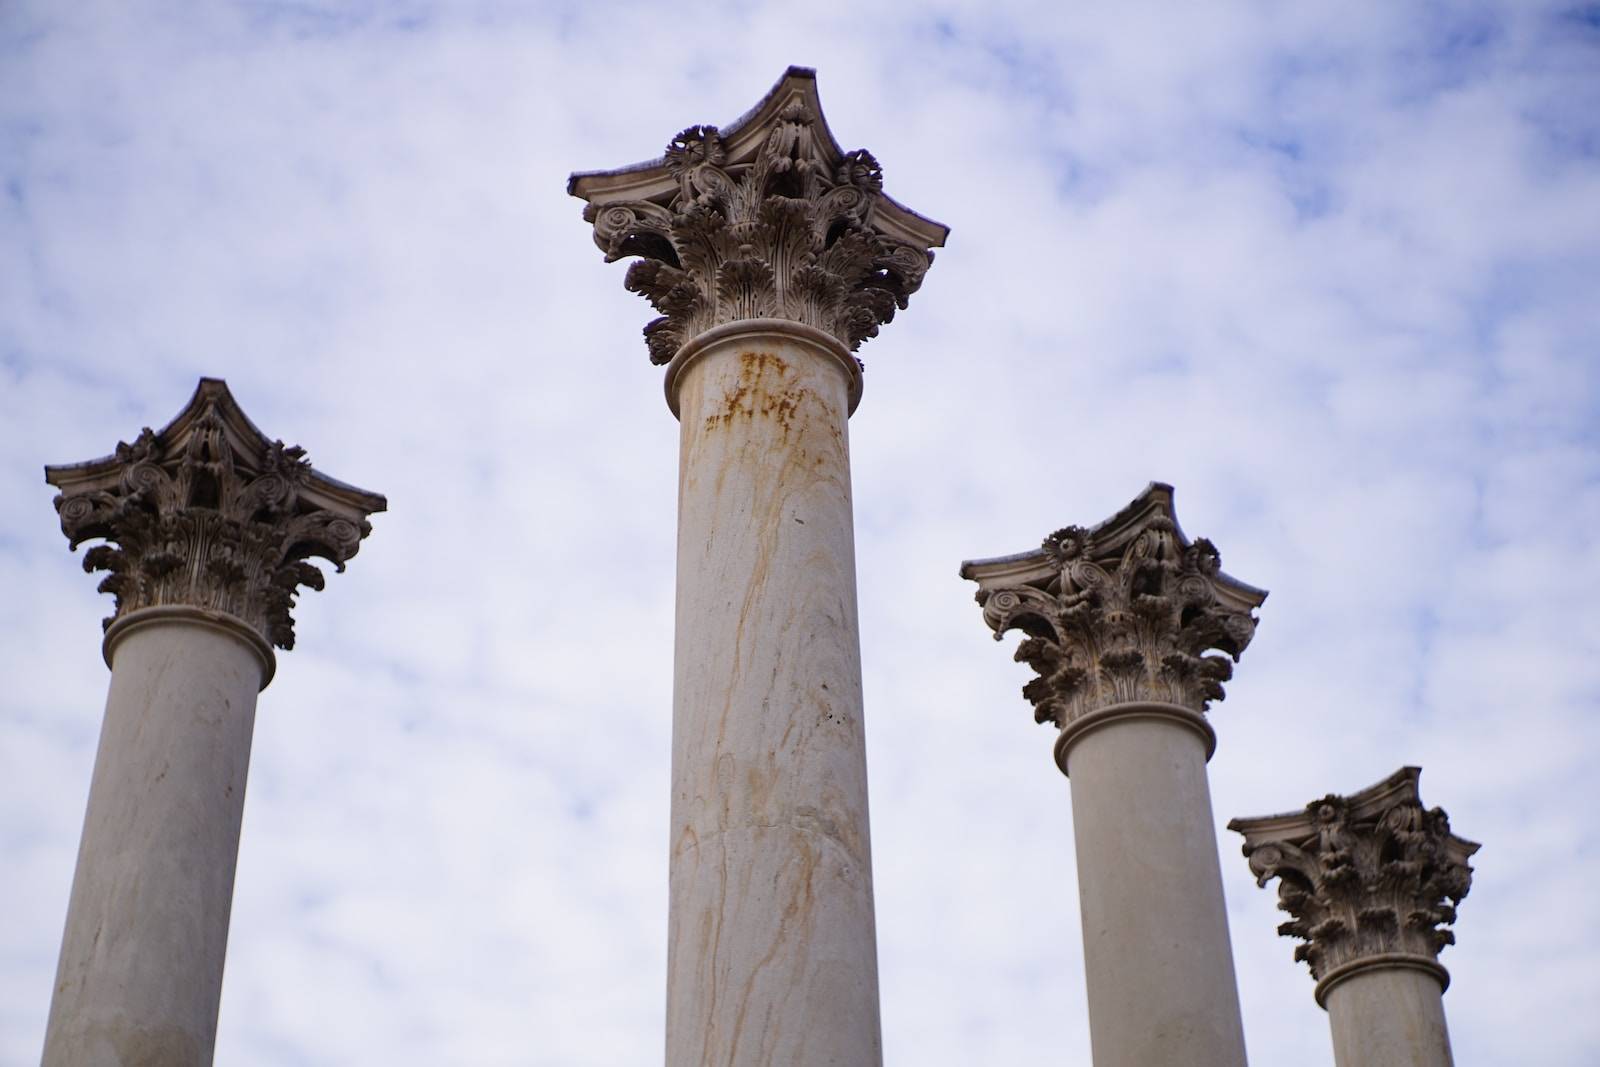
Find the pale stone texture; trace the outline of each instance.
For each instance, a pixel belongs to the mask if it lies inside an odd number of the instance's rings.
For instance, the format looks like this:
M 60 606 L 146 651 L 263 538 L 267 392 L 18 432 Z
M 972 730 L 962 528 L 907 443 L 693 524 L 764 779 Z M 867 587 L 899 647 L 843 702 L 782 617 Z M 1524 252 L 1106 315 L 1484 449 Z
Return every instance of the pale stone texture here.
M 148 429 L 99 461 L 46 468 L 63 530 L 73 547 L 86 540 L 105 539 L 85 554 L 84 569 L 109 572 L 99 588 L 117 597 L 103 647 L 112 673 L 45 1040 L 44 1067 L 202 1067 L 212 1061 L 257 694 L 273 677 L 274 647 L 293 647 L 293 599 L 301 585 L 322 589 L 323 575 L 308 559 L 319 556 L 342 569 L 370 530 L 366 516 L 385 507 L 385 499 L 314 472 L 301 449 L 268 439 L 248 420 L 221 380 L 202 379 L 187 407 L 160 432 Z
M 758 106 L 728 127 L 693 126 L 674 137 L 661 159 L 614 171 L 573 174 L 568 190 L 586 201 L 585 217 L 608 261 L 636 255 L 625 282 L 662 314 L 644 328 L 652 362 L 667 364 L 666 397 L 681 426 L 666 1059 L 670 1067 L 808 1064 L 869 1067 L 882 1061 L 867 802 L 847 426 L 861 391 L 861 371 L 851 352 L 908 305 L 947 230 L 896 203 L 882 191 L 882 172 L 869 152 L 842 150 L 824 122 L 813 71 L 792 67 Z
M 211 1063 L 257 693 L 268 677 L 271 649 L 251 631 L 189 608 L 148 608 L 120 620 L 107 645 L 113 669 L 42 1060 L 46 1067 L 90 1067 L 139 1064 L 179 1067 Z
M 1453 1061 L 1438 976 L 1423 970 L 1391 966 L 1364 970 L 1341 981 L 1326 992 L 1323 1003 L 1328 1012 L 1337 1067 L 1450 1067 Z
M 1026 634 L 1015 655 L 1039 674 L 1023 688 L 1038 721 L 1057 726 L 1056 763 L 1071 781 L 1092 1050 L 1095 1067 L 1237 1067 L 1245 1063 L 1245 1048 L 1206 771 L 1216 738 L 1202 713 L 1221 689 L 1255 629 L 1254 610 L 1267 595 L 1222 573 L 1216 547 L 1204 539 L 1189 542 L 1175 521 L 1171 487 L 1154 482 L 1126 508 L 1094 528 L 1065 527 L 1032 552 L 962 564 L 961 575 L 980 583 L 977 598 L 997 639 L 1013 628 Z
M 1317 982 L 1313 995 L 1329 1014 L 1338 1067 L 1439 1067 L 1453 1062 L 1441 997 L 1450 977 L 1437 958 L 1443 947 L 1454 942 L 1455 905 L 1470 891 L 1472 870 L 1467 861 L 1481 846 L 1455 835 L 1442 808 L 1424 809 L 1419 796 L 1420 767 L 1404 767 L 1382 781 L 1349 796 L 1326 795 L 1297 812 L 1231 820 L 1229 827 L 1245 836 L 1244 852 L 1261 886 L 1277 878 L 1280 909 L 1293 916 L 1277 932 L 1300 939 L 1294 958 L 1307 962 Z
M 1096 1067 L 1140 1067 L 1165 1064 L 1220 1066 L 1244 1064 L 1245 1049 L 1206 771 L 1207 734 L 1179 718 L 1189 712 L 1169 705 L 1120 705 L 1118 717 L 1076 738 L 1066 750 L 1076 844 L 1093 1058 Z
M 881 1058 L 846 414 L 856 368 L 840 344 L 816 330 L 772 321 L 734 324 L 697 339 L 673 382 L 681 421 L 677 627 L 675 658 L 667 1045 L 670 1064 L 867 1064 Z

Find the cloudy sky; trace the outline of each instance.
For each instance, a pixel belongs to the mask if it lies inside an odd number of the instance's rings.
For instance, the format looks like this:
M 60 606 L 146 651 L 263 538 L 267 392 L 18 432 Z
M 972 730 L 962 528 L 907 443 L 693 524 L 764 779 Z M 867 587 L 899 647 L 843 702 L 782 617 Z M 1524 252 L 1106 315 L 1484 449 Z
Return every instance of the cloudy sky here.
M 0 1009 L 0 1062 L 37 1062 L 107 679 L 98 620 L 111 609 L 60 537 L 41 465 L 90 459 L 177 413 L 201 375 L 223 376 L 260 427 L 306 448 L 324 472 L 389 495 L 359 558 L 297 610 L 299 642 L 260 701 L 219 1036 L 221 1064 L 618 1065 L 659 1062 L 663 1021 L 676 430 L 638 332 L 652 314 L 594 247 L 565 175 L 650 158 L 684 125 L 732 121 L 792 63 L 811 65 L 838 140 L 878 155 L 890 194 L 953 229 L 913 306 L 865 347 L 866 397 L 851 424 L 885 1045 L 894 1066 L 1089 1062 L 1068 789 L 1018 689 L 1029 673 L 988 637 L 958 562 L 1027 549 L 1056 527 L 1106 518 L 1154 478 L 1173 482 L 1186 532 L 1213 538 L 1230 573 L 1273 591 L 1216 724 L 1211 779 L 1250 1055 L 1257 1064 L 1331 1065 L 1326 1019 L 1223 822 L 1361 788 L 1408 762 L 1424 766 L 1423 796 L 1483 847 L 1446 963 L 1457 1062 L 1575 1067 L 1598 1060 L 1600 638 L 1600 6 L 1575 3 L 1086 5 L 946 0 L 911 5 L 706 3 L 0 3 Z

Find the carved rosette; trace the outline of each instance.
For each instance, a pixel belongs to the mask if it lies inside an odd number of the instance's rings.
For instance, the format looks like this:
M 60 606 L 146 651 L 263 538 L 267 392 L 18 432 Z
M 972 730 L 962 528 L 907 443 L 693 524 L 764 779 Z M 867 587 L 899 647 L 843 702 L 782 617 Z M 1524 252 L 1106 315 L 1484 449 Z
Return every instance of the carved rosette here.
M 1221 573 L 1218 550 L 1207 540 L 1186 541 L 1170 510 L 1171 487 L 1154 485 L 1120 514 L 1092 529 L 1070 526 L 1051 534 L 1036 553 L 964 565 L 963 576 L 979 580 L 978 601 L 997 641 L 1014 628 L 1026 634 L 1014 656 L 1038 672 L 1022 691 L 1034 707 L 1036 721 L 1062 727 L 1094 710 L 1129 702 L 1170 703 L 1203 713 L 1210 701 L 1222 699 L 1233 666 L 1252 638 L 1256 623 L 1253 611 L 1266 595 Z
M 324 558 L 341 571 L 370 531 L 367 514 L 385 509 L 383 498 L 323 477 L 311 468 L 302 449 L 264 438 L 243 415 L 221 381 L 205 379 L 187 409 L 161 433 L 145 428 L 132 444 L 119 443 L 113 456 L 86 464 L 47 468 L 47 480 L 63 490 L 53 500 L 71 548 L 96 537 L 106 540 L 84 554 L 84 570 L 108 572 L 98 588 L 115 596 L 115 609 L 104 625 L 139 609 L 163 605 L 186 605 L 228 614 L 252 627 L 273 645 L 288 650 L 295 644 L 291 609 L 300 586 L 323 589 L 324 575 L 309 559 Z
M 714 126 L 693 126 L 676 135 L 657 164 L 595 176 L 574 176 L 573 191 L 589 200 L 583 214 L 608 262 L 637 255 L 624 280 L 627 288 L 644 296 L 661 315 L 643 329 L 653 364 L 667 364 L 687 341 L 717 325 L 746 319 L 781 318 L 822 329 L 853 351 L 908 304 L 933 259 L 930 245 L 942 242 L 944 229 L 921 219 L 923 233 L 879 224 L 881 211 L 916 218 L 882 195 L 882 168 L 868 151 L 839 152 L 814 103 L 814 90 L 792 70 L 754 114 L 726 134 Z M 591 199 L 583 184 L 590 179 L 612 180 L 636 171 L 661 177 L 634 197 Z
M 1307 962 L 1318 981 L 1344 965 L 1379 956 L 1411 956 L 1435 963 L 1442 948 L 1454 942 L 1455 905 L 1469 893 L 1472 871 L 1467 861 L 1480 846 L 1452 834 L 1446 813 L 1441 808 L 1424 809 L 1417 792 L 1418 768 L 1408 767 L 1365 791 L 1351 796 L 1330 795 L 1309 803 L 1302 813 L 1230 821 L 1229 828 L 1246 835 L 1244 852 L 1260 886 L 1278 878 L 1279 907 L 1293 918 L 1277 927 L 1280 935 L 1301 939 L 1293 958 Z

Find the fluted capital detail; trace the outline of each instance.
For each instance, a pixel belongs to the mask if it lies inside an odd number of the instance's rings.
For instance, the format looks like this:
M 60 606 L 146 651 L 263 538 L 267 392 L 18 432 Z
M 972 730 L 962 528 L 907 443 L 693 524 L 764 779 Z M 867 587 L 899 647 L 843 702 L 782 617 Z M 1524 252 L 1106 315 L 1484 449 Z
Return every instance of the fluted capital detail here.
M 1062 727 L 1096 710 L 1133 701 L 1174 704 L 1199 712 L 1224 696 L 1223 685 L 1256 629 L 1255 611 L 1267 594 L 1228 576 L 1220 570 L 1220 556 L 1211 541 L 1186 539 L 1172 509 L 1172 487 L 1154 482 L 1125 509 L 1094 527 L 1068 526 L 1046 537 L 1039 549 L 1007 557 L 963 563 L 961 576 L 980 583 L 976 598 L 997 641 L 1013 628 L 1026 634 L 1014 657 L 1038 672 L 1022 691 L 1034 707 L 1036 721 Z
M 903 207 L 882 192 L 882 168 L 867 150 L 842 151 L 823 119 L 813 71 L 792 67 L 760 103 L 730 127 L 694 125 L 674 136 L 660 159 L 614 171 L 573 174 L 568 191 L 588 202 L 583 214 L 608 262 L 636 255 L 624 281 L 627 288 L 644 296 L 661 315 L 643 329 L 652 363 L 667 364 L 685 343 L 714 326 L 746 319 L 781 318 L 825 330 L 853 351 L 908 303 L 949 231 Z
M 1243 851 L 1260 886 L 1278 878 L 1279 908 L 1293 917 L 1277 929 L 1281 935 L 1300 939 L 1294 959 L 1306 961 L 1319 981 L 1341 967 L 1380 957 L 1414 957 L 1435 963 L 1443 947 L 1454 942 L 1455 905 L 1469 893 L 1472 871 L 1467 861 L 1481 846 L 1452 834 L 1446 813 L 1441 808 L 1424 809 L 1418 792 L 1420 767 L 1405 767 L 1383 781 L 1350 796 L 1329 795 L 1309 803 L 1302 812 L 1231 820 L 1229 828 L 1245 836 Z
M 61 490 L 53 501 L 72 549 L 87 540 L 104 538 L 84 555 L 84 570 L 108 572 L 98 588 L 115 596 L 115 609 L 104 625 L 143 608 L 181 604 L 224 613 L 245 623 L 278 648 L 291 649 L 295 641 L 291 609 L 300 586 L 323 589 L 324 575 L 309 559 L 323 558 L 341 571 L 370 531 L 367 515 L 386 509 L 385 498 L 320 474 L 311 467 L 303 449 L 266 438 L 243 413 L 222 380 L 203 378 L 186 408 L 160 432 L 145 427 L 132 443 L 119 443 L 112 455 L 86 463 L 46 467 L 46 481 Z

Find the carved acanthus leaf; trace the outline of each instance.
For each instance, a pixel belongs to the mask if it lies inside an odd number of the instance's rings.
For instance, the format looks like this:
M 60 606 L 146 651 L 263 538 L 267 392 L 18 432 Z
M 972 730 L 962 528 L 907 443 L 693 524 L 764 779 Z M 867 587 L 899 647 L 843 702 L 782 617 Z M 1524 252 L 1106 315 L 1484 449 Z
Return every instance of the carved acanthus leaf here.
M 626 287 L 645 296 L 662 315 L 644 328 L 652 363 L 666 364 L 686 341 L 717 325 L 750 318 L 781 317 L 831 333 L 853 351 L 907 304 L 934 258 L 928 242 L 907 238 L 905 228 L 880 225 L 877 216 L 882 198 L 882 168 L 865 149 L 840 154 L 814 108 L 800 97 L 765 115 L 765 135 L 753 139 L 742 125 L 736 152 L 730 136 L 712 125 L 691 126 L 673 138 L 650 174 L 664 173 L 671 180 L 648 185 L 649 193 L 638 199 L 590 200 L 583 213 L 608 261 L 632 255 L 641 258 L 627 273 Z M 792 88 L 797 72 L 793 70 L 774 92 Z
M 1260 886 L 1278 878 L 1279 908 L 1291 916 L 1278 933 L 1301 940 L 1294 957 L 1307 963 L 1318 980 L 1343 964 L 1378 955 L 1401 954 L 1435 960 L 1443 947 L 1454 942 L 1455 905 L 1469 893 L 1472 871 L 1467 861 L 1479 846 L 1452 834 L 1446 813 L 1440 808 L 1424 809 L 1417 794 L 1417 768 L 1406 768 L 1377 785 L 1353 796 L 1329 795 L 1309 803 L 1301 814 L 1232 820 L 1229 827 L 1246 835 L 1245 854 Z
M 1186 541 L 1169 513 L 1148 493 L 1132 506 L 1093 530 L 1071 525 L 1046 537 L 1031 569 L 1010 581 L 981 578 L 978 599 L 997 640 L 1014 628 L 1027 634 L 1014 656 L 1039 675 L 1023 689 L 1039 720 L 1061 727 L 1089 712 L 1118 703 L 1141 701 L 1172 703 L 1200 711 L 1224 696 L 1223 685 L 1255 631 L 1254 607 L 1262 596 L 1222 574 L 1216 548 L 1207 540 Z M 989 568 L 994 562 L 967 566 Z
M 259 437 L 220 382 L 205 379 L 188 409 L 160 434 L 146 427 L 132 443 L 119 443 L 113 456 L 94 463 L 47 469 L 47 479 L 64 490 L 54 499 L 63 531 L 73 549 L 86 540 L 105 538 L 84 555 L 84 570 L 108 572 L 99 588 L 115 597 L 114 613 L 104 624 L 138 609 L 161 605 L 188 605 L 230 614 L 256 629 L 272 644 L 288 650 L 295 644 L 291 610 L 299 587 L 323 588 L 323 574 L 307 559 L 322 558 L 341 571 L 370 531 L 366 515 L 384 506 L 382 498 L 323 478 L 312 469 L 302 449 Z

